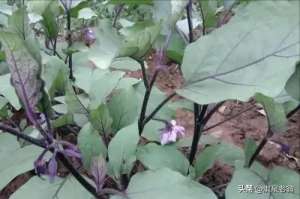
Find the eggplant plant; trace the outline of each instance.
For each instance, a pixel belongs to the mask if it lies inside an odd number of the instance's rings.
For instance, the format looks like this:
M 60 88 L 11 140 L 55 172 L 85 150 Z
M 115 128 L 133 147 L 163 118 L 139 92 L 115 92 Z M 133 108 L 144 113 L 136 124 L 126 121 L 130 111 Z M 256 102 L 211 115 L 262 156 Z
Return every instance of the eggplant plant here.
M 68 198 L 159 199 L 179 198 L 184 199 L 215 199 L 219 198 L 234 199 L 252 198 L 295 199 L 300 197 L 300 177 L 297 172 L 283 167 L 266 168 L 257 161 L 257 156 L 274 134 L 283 133 L 287 130 L 287 120 L 299 110 L 300 100 L 300 5 L 299 1 L 211 0 L 114 0 L 102 1 L 80 0 L 46 0 L 42 1 L 26 0 L 0 1 L 0 45 L 0 190 L 4 189 L 15 178 L 31 170 L 32 177 L 11 194 L 12 199 Z M 264 137 L 258 144 L 253 140 L 247 139 L 243 149 L 203 133 L 255 107 L 255 103 L 231 118 L 209 126 L 208 122 L 223 103 L 229 100 L 260 103 L 267 114 L 268 129 Z M 219 193 L 199 181 L 217 160 L 234 167 L 233 177 L 223 193 Z M 167 59 L 177 63 L 184 80 L 183 86 L 166 94 L 156 87 L 157 77 L 168 69 Z M 192 137 L 188 136 L 185 129 L 175 117 L 175 111 L 180 108 L 194 112 L 194 131 Z M 126 73 L 141 70 L 142 79 L 129 77 Z M 150 73 L 147 65 L 150 54 L 154 64 L 154 72 Z M 258 194 L 258 187 L 280 187 L 280 191 L 267 189 Z M 282 145 L 282 149 L 288 154 L 288 146 Z M 199 152 L 200 145 L 205 147 Z

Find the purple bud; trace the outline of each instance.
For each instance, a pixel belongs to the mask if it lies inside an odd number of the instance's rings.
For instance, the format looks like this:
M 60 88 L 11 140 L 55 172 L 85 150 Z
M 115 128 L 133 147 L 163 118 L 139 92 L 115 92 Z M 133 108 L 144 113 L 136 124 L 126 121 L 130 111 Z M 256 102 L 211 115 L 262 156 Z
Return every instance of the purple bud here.
M 34 166 L 36 174 L 39 176 L 46 174 L 47 174 L 47 168 L 46 161 L 42 159 L 38 159 L 34 162 Z
M 93 158 L 91 165 L 91 173 L 96 186 L 96 190 L 98 193 L 102 189 L 105 182 L 106 173 L 107 173 L 106 163 L 103 157 L 102 156 L 98 156 L 98 157 Z
M 55 177 L 57 174 L 57 169 L 58 167 L 56 159 L 55 160 L 56 154 L 54 154 L 51 158 L 48 164 L 48 170 L 49 178 L 50 182 L 53 182 Z
M 94 32 L 91 28 L 84 28 L 82 32 L 82 37 L 84 42 L 87 46 L 91 46 L 96 40 L 96 36 Z

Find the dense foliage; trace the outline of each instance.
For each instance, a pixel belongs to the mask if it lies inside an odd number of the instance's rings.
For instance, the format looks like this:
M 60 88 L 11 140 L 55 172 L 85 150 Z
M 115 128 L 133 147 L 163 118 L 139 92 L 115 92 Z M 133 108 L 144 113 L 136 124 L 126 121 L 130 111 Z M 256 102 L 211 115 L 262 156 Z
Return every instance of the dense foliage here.
M 274 134 L 286 132 L 287 118 L 299 109 L 300 99 L 300 1 L 210 0 L 109 0 L 105 1 L 79 0 L 10 0 L 0 2 L 0 156 L 0 189 L 4 188 L 14 177 L 34 169 L 35 175 L 11 195 L 13 199 L 81 198 L 177 199 L 214 199 L 221 198 L 234 199 L 253 198 L 296 199 L 300 197 L 299 173 L 282 167 L 266 168 L 256 161 L 257 156 L 266 143 Z M 247 101 L 251 99 L 262 105 L 267 115 L 268 129 L 263 140 L 257 146 L 254 140 L 246 140 L 244 150 L 221 140 L 201 137 L 201 133 L 213 127 L 205 125 L 217 109 L 227 100 Z M 216 159 L 234 167 L 234 175 L 223 196 L 198 182 L 205 172 L 212 167 Z M 167 68 L 166 60 L 177 63 L 184 79 L 184 85 L 167 95 L 154 85 L 159 73 Z M 175 112 L 180 107 L 194 112 L 195 120 L 193 139 L 185 138 L 185 129 L 175 121 Z M 238 190 L 239 185 L 280 185 L 291 186 L 295 189 L 290 192 L 243 193 Z M 147 62 L 151 54 L 155 67 L 154 73 L 149 76 Z M 129 77 L 126 72 L 141 70 L 142 80 Z M 204 150 L 197 154 L 199 141 L 205 146 Z

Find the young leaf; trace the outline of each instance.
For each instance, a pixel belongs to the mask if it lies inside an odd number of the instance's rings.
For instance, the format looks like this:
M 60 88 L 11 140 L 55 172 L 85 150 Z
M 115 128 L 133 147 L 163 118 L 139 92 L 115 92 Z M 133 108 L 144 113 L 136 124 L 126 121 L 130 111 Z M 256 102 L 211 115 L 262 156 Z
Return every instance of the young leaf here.
M 122 128 L 131 124 L 135 121 L 138 112 L 138 108 L 137 104 L 138 104 L 136 93 L 135 93 L 133 88 L 128 88 L 130 89 L 123 89 L 113 95 L 108 104 L 109 111 L 111 116 L 113 120 L 112 126 L 115 131 L 117 131 Z
M 300 195 L 300 180 L 299 182 L 300 176 L 295 171 L 289 170 L 285 168 L 280 167 L 276 167 L 269 171 L 265 168 L 260 165 L 250 169 L 239 167 L 235 170 L 233 177 L 231 181 L 226 190 L 226 198 L 251 199 L 267 199 L 271 198 L 276 199 L 298 199 Z M 266 189 L 268 188 L 271 189 L 272 187 L 275 189 L 271 191 Z M 247 185 L 251 185 L 246 188 Z
M 299 101 L 300 101 L 300 63 L 299 61 L 296 67 L 296 71 L 293 74 L 289 79 L 285 87 L 287 92 L 295 99 Z
M 59 30 L 59 28 L 58 23 L 56 18 L 59 13 L 60 8 L 58 3 L 56 2 L 58 1 L 51 1 L 46 8 L 42 14 L 42 18 L 43 18 L 42 22 L 47 38 L 51 39 L 55 39 L 57 37 Z
M 268 120 L 268 124 L 270 128 L 271 131 L 275 133 L 282 132 L 286 130 L 286 126 L 287 122 L 285 111 L 283 107 L 280 103 L 275 102 L 275 100 L 269 97 L 259 93 L 258 92 L 255 96 L 256 101 L 263 105 L 265 112 L 266 110 Z
M 109 145 L 108 148 L 109 164 L 113 171 L 113 175 L 117 178 L 119 178 L 121 174 L 129 174 L 136 159 L 136 152 L 137 146 L 139 139 L 137 124 L 135 123 L 134 123 L 122 129 L 114 136 Z
M 197 157 L 196 160 L 195 168 L 196 174 L 197 177 L 201 177 L 207 170 L 211 168 L 216 160 L 218 160 L 225 163 L 230 165 L 234 165 L 236 160 L 244 160 L 244 156 L 242 150 L 238 147 L 231 144 L 223 143 L 219 143 L 221 144 L 216 144 L 208 147 L 203 150 Z
M 89 122 L 80 130 L 77 140 L 78 142 L 78 146 L 81 152 L 85 168 L 89 169 L 91 168 L 91 164 L 94 157 L 101 155 L 106 158 L 107 153 L 107 149 L 101 137 L 98 133 L 92 126 Z
M 229 99 L 247 100 L 257 92 L 273 97 L 277 96 L 283 89 L 286 82 L 295 69 L 295 63 L 299 60 L 300 54 L 299 24 L 300 17 L 294 17 L 299 15 L 299 1 L 253 1 L 246 5 L 242 5 L 237 9 L 236 14 L 228 24 L 206 36 L 202 37 L 197 41 L 187 46 L 183 60 L 182 69 L 184 77 L 186 81 L 183 88 L 176 90 L 178 94 L 200 104 L 207 104 L 214 103 Z
M 176 199 L 199 199 L 199 197 L 206 199 L 217 199 L 216 195 L 208 188 L 201 184 L 186 177 L 175 171 L 171 170 L 167 168 L 164 168 L 153 171 L 146 171 L 136 174 L 132 177 L 128 187 L 126 191 L 128 199 L 154 199 L 165 199 L 169 198 Z M 113 196 L 112 199 L 124 199 L 121 197 L 117 196 Z
M 102 134 L 108 134 L 111 128 L 112 123 L 113 121 L 111 117 L 110 116 L 109 110 L 107 106 L 108 105 L 102 104 L 96 109 L 92 110 L 90 110 L 89 118 L 91 123 L 96 130 Z
M 189 163 L 185 156 L 172 145 L 160 146 L 156 144 L 152 143 L 151 143 L 144 146 L 139 147 L 137 153 L 137 159 L 142 162 L 143 165 L 148 168 L 152 170 L 154 170 L 166 167 L 175 171 L 179 172 L 183 175 L 187 175 L 189 167 Z

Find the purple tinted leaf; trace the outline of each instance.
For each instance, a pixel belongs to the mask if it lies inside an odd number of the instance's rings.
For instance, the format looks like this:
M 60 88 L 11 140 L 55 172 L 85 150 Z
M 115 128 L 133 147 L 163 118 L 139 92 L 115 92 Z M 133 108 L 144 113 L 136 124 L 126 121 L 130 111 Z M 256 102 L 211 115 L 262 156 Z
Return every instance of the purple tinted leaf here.
M 55 177 L 57 174 L 57 169 L 58 167 L 57 162 L 55 158 L 56 155 L 54 154 L 50 160 L 48 164 L 48 170 L 49 178 L 50 182 L 53 182 Z
M 81 154 L 78 152 L 71 149 L 64 149 L 63 152 L 66 156 L 73 157 L 80 159 L 81 159 Z
M 4 45 L 5 49 L 6 56 L 6 60 L 8 64 L 11 75 L 11 81 L 21 102 L 22 102 L 28 118 L 39 130 L 42 130 L 37 119 L 37 112 L 38 114 L 37 105 L 42 97 L 42 88 L 43 84 L 40 78 L 41 64 L 41 58 L 40 51 L 33 34 L 30 30 L 27 13 L 24 8 L 20 8 L 11 15 L 9 19 L 9 25 L 10 29 L 6 31 L 1 31 L 0 38 Z
M 97 192 L 101 191 L 102 188 L 105 182 L 106 172 L 107 174 L 106 162 L 102 156 L 97 156 L 99 157 L 94 157 L 91 164 L 91 173 L 96 186 L 96 190 Z

